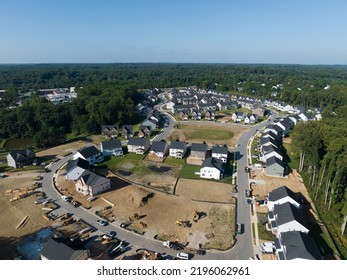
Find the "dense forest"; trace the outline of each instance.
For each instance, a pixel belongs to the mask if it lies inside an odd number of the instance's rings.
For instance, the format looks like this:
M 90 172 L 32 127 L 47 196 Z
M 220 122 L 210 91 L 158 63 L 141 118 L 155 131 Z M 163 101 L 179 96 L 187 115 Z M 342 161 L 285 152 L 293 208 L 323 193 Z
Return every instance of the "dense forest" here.
M 333 237 L 342 256 L 347 257 L 347 236 L 346 232 L 347 214 L 347 66 L 262 65 L 222 64 L 61 64 L 48 65 L 0 65 L 0 89 L 6 89 L 0 101 L 0 138 L 21 137 L 33 138 L 36 145 L 47 146 L 54 145 L 63 141 L 68 133 L 77 134 L 98 132 L 101 124 L 129 122 L 136 119 L 135 106 L 141 99 L 138 89 L 196 86 L 223 92 L 230 92 L 263 98 L 276 99 L 295 105 L 300 105 L 307 109 L 318 108 L 322 110 L 323 120 L 318 122 L 310 122 L 297 125 L 291 135 L 297 156 L 301 163 L 299 168 L 320 215 Z M 32 99 L 24 102 L 22 106 L 14 107 L 18 94 L 45 88 L 57 88 L 60 87 L 77 87 L 79 97 L 71 103 L 54 105 L 44 99 L 34 95 Z

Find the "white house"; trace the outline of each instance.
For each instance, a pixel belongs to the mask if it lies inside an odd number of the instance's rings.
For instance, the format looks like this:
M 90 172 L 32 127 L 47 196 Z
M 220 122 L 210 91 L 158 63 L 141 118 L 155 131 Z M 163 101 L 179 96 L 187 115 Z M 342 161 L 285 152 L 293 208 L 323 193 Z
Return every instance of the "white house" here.
M 127 145 L 129 154 L 130 153 L 143 154 L 144 154 L 147 152 L 150 147 L 150 143 L 148 139 L 144 138 L 137 138 L 131 137 L 133 138 L 130 138 Z
M 167 142 L 163 140 L 161 141 L 153 141 L 149 152 L 152 154 L 153 154 L 160 158 L 164 158 L 168 153 L 169 150 L 169 146 Z
M 273 211 L 275 205 L 279 205 L 288 202 L 295 206 L 295 207 L 300 209 L 301 205 L 297 197 L 297 196 L 292 190 L 285 186 L 281 186 L 281 187 L 275 189 L 268 193 L 267 204 L 269 211 Z
M 185 155 L 187 151 L 187 144 L 184 142 L 177 141 L 173 141 L 170 143 L 169 150 L 169 155 L 170 157 L 179 158 L 183 158 Z
M 217 158 L 221 160 L 224 164 L 227 162 L 228 156 L 228 147 L 224 146 L 216 146 L 216 145 L 212 147 L 212 156 L 213 158 Z
M 202 163 L 200 171 L 200 176 L 201 178 L 210 179 L 214 179 L 219 180 L 223 178 L 224 172 L 223 161 L 217 158 L 210 157 L 210 158 L 205 159 Z
M 90 171 L 86 170 L 80 177 L 75 185 L 76 191 L 80 192 L 85 195 L 87 195 L 94 196 L 107 190 L 110 189 L 111 185 L 110 179 L 101 176 Z
M 274 244 L 276 249 L 275 254 L 279 260 L 321 260 L 322 258 L 317 246 L 312 238 L 307 234 L 301 232 L 295 231 L 288 231 L 290 232 L 285 232 L 278 234 Z
M 89 170 L 90 165 L 88 161 L 82 158 L 78 158 L 74 160 L 70 160 L 67 162 L 66 171 L 66 179 L 69 180 L 78 180 L 83 173 L 84 171 Z
M 100 146 L 103 156 L 121 156 L 123 155 L 123 151 L 121 142 L 119 140 L 115 139 L 114 140 L 106 141 L 101 142 Z
M 7 156 L 7 162 L 8 166 L 15 168 L 18 168 L 32 164 L 35 158 L 35 154 L 32 150 L 28 149 L 24 149 L 22 150 L 17 150 L 10 152 Z
M 87 146 L 89 147 L 85 147 L 80 150 L 75 154 L 74 153 L 73 159 L 81 158 L 87 160 L 91 165 L 95 165 L 103 161 L 103 157 L 100 154 L 99 150 L 94 146 Z
M 310 232 L 308 227 L 307 223 L 300 209 L 297 208 L 290 203 L 287 202 L 279 205 L 274 205 L 273 211 L 268 212 L 268 220 L 271 225 L 271 231 L 275 234 L 290 231 L 300 231 L 306 233 Z
M 235 122 L 239 122 L 243 121 L 245 117 L 245 113 L 243 112 L 242 112 L 236 111 L 238 112 L 233 113 L 231 119 Z

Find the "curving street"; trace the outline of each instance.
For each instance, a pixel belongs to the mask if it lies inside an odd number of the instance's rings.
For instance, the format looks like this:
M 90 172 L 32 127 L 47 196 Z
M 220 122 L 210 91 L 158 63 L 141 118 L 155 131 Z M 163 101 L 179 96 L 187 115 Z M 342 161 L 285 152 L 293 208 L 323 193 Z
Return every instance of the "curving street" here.
M 208 252 L 204 255 L 194 255 L 194 260 L 202 259 L 211 260 L 247 260 L 255 254 L 255 244 L 252 236 L 251 215 L 250 205 L 246 202 L 245 191 L 249 187 L 248 174 L 244 171 L 244 167 L 248 165 L 248 155 L 247 151 L 249 142 L 258 129 L 264 128 L 268 123 L 266 121 L 252 127 L 249 131 L 243 134 L 239 140 L 238 147 L 229 150 L 235 152 L 239 155 L 238 160 L 237 182 L 238 188 L 237 199 L 238 199 L 236 215 L 236 222 L 244 225 L 243 233 L 236 237 L 237 240 L 235 246 L 230 250 L 222 252 L 214 250 Z M 56 174 L 57 170 L 69 160 L 74 155 L 69 155 L 50 165 L 50 172 L 44 173 L 42 189 L 46 194 L 48 198 L 55 200 L 62 208 L 68 212 L 73 213 L 76 218 L 81 218 L 102 232 L 111 231 L 117 231 L 117 237 L 130 243 L 133 249 L 140 248 L 146 248 L 161 253 L 165 253 L 169 255 L 175 256 L 177 252 L 172 249 L 164 248 L 161 242 L 154 239 L 139 235 L 131 232 L 111 223 L 104 227 L 100 226 L 97 222 L 98 217 L 90 211 L 80 207 L 75 208 L 69 203 L 62 200 L 60 193 L 53 187 L 53 178 Z M 163 111 L 169 121 L 169 125 L 164 129 L 160 135 L 156 136 L 155 140 L 160 140 L 165 138 L 170 135 L 175 125 L 175 121 L 173 117 Z M 271 118 L 274 119 L 277 115 L 274 113 Z

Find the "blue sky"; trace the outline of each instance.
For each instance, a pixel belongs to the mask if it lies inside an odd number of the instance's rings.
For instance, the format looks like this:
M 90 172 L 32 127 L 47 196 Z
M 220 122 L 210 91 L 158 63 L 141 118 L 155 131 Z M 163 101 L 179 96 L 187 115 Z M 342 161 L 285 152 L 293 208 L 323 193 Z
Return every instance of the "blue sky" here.
M 0 63 L 84 63 L 135 62 L 252 63 L 339 64 L 347 64 L 347 0 L 196 0 L 0 0 Z

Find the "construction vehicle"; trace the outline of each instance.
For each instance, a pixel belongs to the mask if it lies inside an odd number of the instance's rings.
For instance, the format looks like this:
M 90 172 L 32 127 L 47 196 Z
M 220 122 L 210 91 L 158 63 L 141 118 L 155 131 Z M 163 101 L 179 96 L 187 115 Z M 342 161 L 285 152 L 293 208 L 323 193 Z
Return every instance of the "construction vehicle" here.
M 177 220 L 176 223 L 176 225 L 186 227 L 190 227 L 191 226 L 190 221 L 181 220 Z

